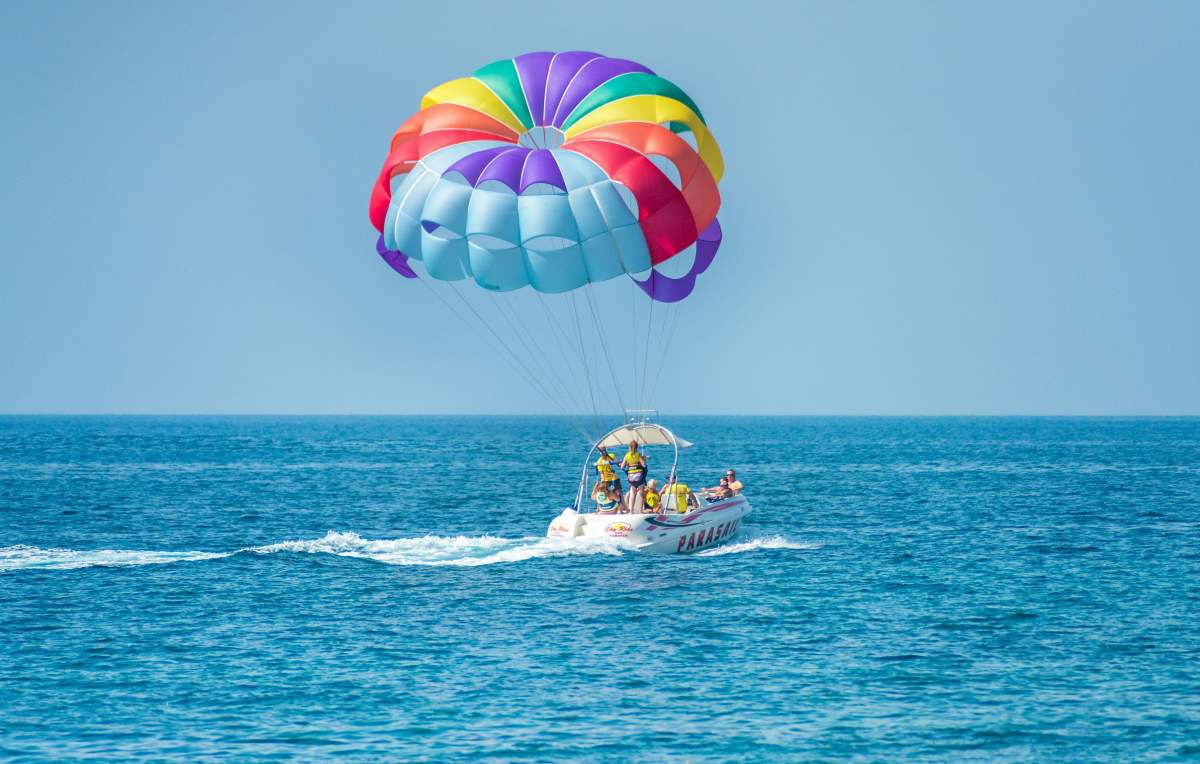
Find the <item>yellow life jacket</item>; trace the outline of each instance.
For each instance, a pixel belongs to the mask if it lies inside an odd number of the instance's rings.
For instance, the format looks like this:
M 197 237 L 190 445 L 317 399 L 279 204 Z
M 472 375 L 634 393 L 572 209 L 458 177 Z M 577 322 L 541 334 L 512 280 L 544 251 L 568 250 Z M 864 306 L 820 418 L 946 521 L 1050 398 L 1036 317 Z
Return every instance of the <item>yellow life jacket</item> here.
M 631 451 L 626 453 L 622 460 L 622 468 L 632 482 L 640 482 L 645 473 L 645 468 L 642 466 L 644 457 L 641 456 L 640 452 L 633 452 Z
M 608 482 L 616 479 L 616 475 L 613 468 L 616 460 L 611 454 L 606 453 L 601 455 L 597 461 L 595 467 L 602 481 Z
M 646 507 L 651 509 L 656 508 L 660 504 L 661 498 L 659 493 L 652 489 L 646 489 L 644 496 L 644 502 Z
M 690 488 L 685 484 L 679 483 L 675 483 L 672 489 L 675 496 L 675 509 L 679 512 L 686 512 L 688 508 L 688 497 L 690 493 Z

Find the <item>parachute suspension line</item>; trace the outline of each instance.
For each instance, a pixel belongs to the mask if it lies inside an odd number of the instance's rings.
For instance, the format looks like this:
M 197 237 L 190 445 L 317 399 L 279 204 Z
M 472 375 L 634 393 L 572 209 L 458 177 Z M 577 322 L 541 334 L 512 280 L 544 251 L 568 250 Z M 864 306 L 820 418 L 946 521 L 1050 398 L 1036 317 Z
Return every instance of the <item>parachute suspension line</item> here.
M 512 360 L 499 351 L 494 344 L 487 339 L 474 323 L 467 319 L 465 315 L 458 310 L 444 298 L 424 279 L 418 279 L 441 304 L 467 326 L 483 344 L 496 353 L 499 358 L 520 375 L 524 375 L 523 369 Z M 466 306 L 474 311 L 469 304 Z M 486 323 L 481 322 L 486 328 Z M 542 394 L 547 395 L 543 390 Z M 452 290 L 457 294 L 457 290 Z
M 598 316 L 591 293 L 591 284 L 587 283 L 583 288 L 593 320 L 593 324 L 603 350 L 604 356 L 609 368 L 610 379 L 614 387 L 619 405 L 622 413 L 626 410 L 623 397 L 620 390 L 619 380 L 608 347 L 604 332 L 604 328 Z
M 575 331 L 572 327 L 567 295 L 563 294 L 556 300 L 535 292 L 544 311 L 548 317 L 533 315 L 531 326 L 538 326 L 548 320 L 553 328 L 554 345 L 546 338 L 547 347 L 558 348 L 550 359 L 561 371 L 562 377 L 582 401 L 579 409 L 581 419 L 590 422 L 589 427 L 598 431 L 602 429 L 594 396 L 591 386 L 592 382 L 587 375 L 588 367 L 582 363 Z
M 508 337 L 515 340 L 516 347 L 524 349 L 528 355 L 528 359 L 522 359 L 521 364 L 531 374 L 537 375 L 541 381 L 546 387 L 560 393 L 564 393 L 564 401 L 570 397 L 565 395 L 561 384 L 553 385 L 558 380 L 546 372 L 546 368 L 538 363 L 539 357 L 526 341 L 520 330 L 520 323 L 512 318 L 510 312 L 505 311 L 505 307 L 512 308 L 505 305 L 506 300 L 497 300 L 497 296 L 488 291 L 487 295 L 496 311 L 508 326 Z
M 554 313 L 540 293 L 535 290 L 533 293 L 537 299 L 555 331 L 555 339 L 562 350 L 564 360 L 568 359 L 574 348 L 573 342 L 569 339 L 569 330 L 563 328 L 562 323 Z M 582 354 L 582 337 L 580 337 L 580 361 L 584 372 L 586 385 L 591 405 L 593 424 L 597 432 L 600 432 L 598 412 L 586 361 Z M 568 362 L 566 373 L 566 378 L 571 379 L 570 367 Z
M 593 410 L 593 415 L 596 420 L 597 430 L 599 432 L 599 411 L 585 345 L 575 292 L 573 290 L 570 294 L 570 302 L 575 326 L 578 338 L 581 359 Z
M 585 408 L 579 400 L 577 386 L 569 384 L 570 379 L 569 368 L 564 376 L 555 360 L 561 356 L 549 347 L 549 340 L 539 341 L 531 329 L 531 321 L 515 303 L 511 305 L 512 312 L 529 343 L 536 358 L 540 362 L 547 368 L 569 399 L 572 406 L 576 408 L 577 413 L 585 413 Z M 554 332 L 548 328 L 549 335 L 554 337 Z M 536 290 L 530 290 L 536 295 Z
M 660 352 L 658 366 L 654 382 L 651 389 L 651 397 L 655 396 L 667 359 L 670 353 L 674 335 L 679 323 L 679 318 L 681 313 L 682 303 L 676 303 L 671 306 L 669 320 L 664 323 L 663 341 Z M 668 323 L 670 328 L 666 329 Z
M 455 295 L 480 323 L 496 340 L 498 344 L 506 350 L 511 358 L 510 366 L 536 389 L 570 421 L 573 427 L 586 440 L 591 440 L 587 433 L 576 423 L 555 396 L 532 374 L 523 366 L 519 358 L 502 338 L 454 286 L 452 282 L 446 283 Z M 481 337 L 486 345 L 495 350 L 496 346 Z
M 481 314 L 477 313 L 487 329 L 503 343 L 503 347 L 512 355 L 516 363 L 524 372 L 526 377 L 532 381 L 536 380 L 537 385 L 556 406 L 562 413 L 567 414 L 566 406 L 559 399 L 560 392 L 552 384 L 552 380 L 541 368 L 534 368 L 533 358 L 534 354 L 530 353 L 531 358 L 525 358 L 515 350 L 525 345 L 524 340 L 518 332 L 512 321 L 502 308 L 500 302 L 489 292 L 490 297 L 496 310 L 508 326 L 507 331 L 502 328 L 498 331 L 492 328 L 493 322 L 485 320 Z M 510 342 L 504 342 L 502 337 L 507 337 Z
M 516 308 L 503 297 L 497 297 L 493 292 L 488 291 L 497 310 L 508 324 L 513 336 L 524 348 L 529 353 L 530 362 L 527 366 L 536 366 L 532 373 L 545 375 L 543 379 L 549 388 L 550 383 L 554 383 L 558 392 L 562 393 L 564 402 L 572 406 L 578 405 L 571 392 L 560 378 L 555 369 L 550 366 L 545 354 L 539 354 L 535 349 L 537 342 L 528 337 L 528 330 L 516 312 Z M 505 312 L 505 306 L 511 312 L 511 316 Z
M 605 357 L 599 330 L 584 333 L 589 339 L 589 349 L 593 356 L 593 363 L 600 378 L 604 376 L 601 372 L 601 359 Z M 604 389 L 609 402 L 609 410 L 620 413 L 623 409 L 623 405 L 616 383 L 620 381 L 613 371 L 609 371 L 608 380 L 611 384 Z M 610 370 L 616 367 L 615 362 L 608 365 Z M 597 316 L 602 315 L 601 310 L 597 309 Z
M 598 336 L 599 330 L 588 318 L 583 312 L 581 305 L 580 316 L 580 323 L 583 336 L 584 345 L 591 368 L 594 369 L 594 381 L 596 388 L 598 404 L 601 411 L 619 411 L 619 404 L 613 394 L 612 387 L 603 385 L 601 381 L 604 377 L 602 370 L 603 363 Z
M 522 295 L 523 303 L 513 303 L 513 311 L 538 358 L 548 367 L 568 396 L 577 418 L 587 429 L 597 423 L 588 421 L 588 398 L 572 362 L 573 346 L 563 344 L 564 333 L 558 318 L 551 312 L 539 292 L 531 289 L 532 293 L 547 314 L 546 318 L 538 314 L 532 299 L 524 299 L 527 295 Z M 548 328 L 534 332 L 534 327 L 545 327 L 548 323 Z M 521 305 L 529 306 L 522 309 Z
M 639 408 L 647 408 L 652 401 L 646 399 L 646 388 L 650 370 L 650 352 L 651 338 L 654 316 L 655 301 L 651 296 L 649 308 L 649 314 L 646 327 L 646 335 L 644 345 L 644 357 L 642 367 L 642 374 L 641 387 L 639 393 Z
M 603 330 L 591 294 L 591 281 L 583 286 L 592 313 L 594 323 L 609 369 L 610 375 L 622 416 L 627 411 L 620 387 L 620 378 L 616 372 Z M 612 222 L 601 208 L 601 215 L 609 229 L 609 237 L 612 241 L 621 271 L 631 275 L 620 241 L 613 232 Z M 635 328 L 632 358 L 633 384 L 630 393 L 636 401 L 638 372 L 637 365 L 636 330 Z M 635 285 L 631 278 L 631 306 L 633 326 L 636 327 L 636 303 L 634 299 Z M 626 201 L 626 205 L 636 217 L 638 213 L 635 204 L 631 206 Z
M 640 409 L 641 403 L 638 393 L 639 368 L 638 359 L 637 329 L 639 325 L 637 319 L 636 285 L 630 277 L 631 316 L 633 331 L 630 332 L 632 339 L 632 357 L 633 381 L 631 395 L 635 406 Z
M 674 334 L 679 323 L 679 313 L 682 312 L 682 306 L 676 305 L 671 306 L 671 314 L 662 332 L 662 350 L 659 356 L 659 366 L 654 375 L 654 382 L 650 387 L 653 396 L 658 396 L 659 382 L 662 378 L 662 372 L 666 371 L 667 363 L 671 358 L 674 341 Z

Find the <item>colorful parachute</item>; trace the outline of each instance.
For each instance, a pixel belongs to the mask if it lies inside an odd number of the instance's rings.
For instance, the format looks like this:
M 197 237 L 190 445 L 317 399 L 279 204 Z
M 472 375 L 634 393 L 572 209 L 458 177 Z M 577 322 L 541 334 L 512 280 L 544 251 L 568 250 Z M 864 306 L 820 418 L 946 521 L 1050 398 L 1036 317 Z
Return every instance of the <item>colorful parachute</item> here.
M 396 131 L 371 198 L 369 217 L 380 234 L 376 250 L 401 276 L 418 277 L 408 260 L 421 260 L 428 277 L 449 281 L 471 278 L 490 291 L 511 291 L 528 285 L 540 292 L 564 292 L 627 273 L 654 300 L 673 303 L 687 296 L 721 244 L 718 183 L 724 170 L 721 154 L 696 104 L 679 88 L 638 63 L 587 52 L 531 53 L 483 66 L 470 76 L 446 83 L 425 94 L 420 110 Z M 658 267 L 677 257 L 692 260 L 669 275 Z

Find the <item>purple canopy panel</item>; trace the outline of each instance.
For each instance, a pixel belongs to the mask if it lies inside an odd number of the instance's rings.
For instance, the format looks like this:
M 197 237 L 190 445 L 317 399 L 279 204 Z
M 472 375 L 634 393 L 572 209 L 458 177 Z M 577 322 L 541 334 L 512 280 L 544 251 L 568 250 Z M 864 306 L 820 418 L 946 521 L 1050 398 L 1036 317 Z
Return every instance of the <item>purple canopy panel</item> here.
M 536 52 L 515 57 L 514 62 L 531 117 L 535 126 L 545 125 L 541 118 L 543 114 L 548 72 L 555 55 L 549 52 Z
M 557 54 L 552 62 L 547 76 L 546 95 L 541 119 L 537 124 L 544 125 L 550 125 L 554 118 L 555 109 L 572 79 L 585 64 L 594 59 L 601 58 L 600 54 L 584 51 L 572 51 Z
M 566 89 L 561 99 L 555 108 L 550 124 L 560 128 L 575 107 L 593 90 L 608 80 L 619 75 L 632 72 L 641 72 L 653 74 L 652 70 L 636 62 L 620 59 L 602 58 L 585 63 Z
M 455 162 L 445 171 L 444 175 L 453 172 L 459 172 L 474 188 L 480 181 L 480 175 L 491 163 L 502 155 L 511 152 L 518 152 L 522 158 L 529 149 L 523 147 L 509 146 L 502 146 L 478 151 L 470 154 Z
M 479 175 L 476 185 L 491 180 L 503 183 L 515 192 L 518 191 L 524 166 L 533 150 L 526 148 L 521 148 L 515 151 L 510 151 L 497 157 L 487 165 L 483 172 Z
M 408 257 L 399 251 L 388 249 L 385 244 L 384 238 L 381 234 L 377 241 L 376 249 L 378 253 L 391 268 L 405 278 L 414 279 L 418 278 L 417 274 L 408 263 Z
M 486 181 L 493 180 L 503 183 L 516 193 L 521 193 L 533 183 L 548 183 L 566 192 L 566 184 L 556 160 L 549 150 L 507 146 L 481 150 L 459 160 L 449 167 L 445 174 L 458 171 L 474 188 Z
M 521 175 L 519 192 L 523 192 L 531 185 L 535 183 L 548 183 L 566 192 L 566 184 L 556 160 L 550 150 L 541 149 L 533 151 L 526 159 Z
M 696 253 L 692 266 L 684 277 L 672 278 L 652 270 L 649 278 L 644 281 L 639 281 L 631 276 L 636 284 L 652 299 L 660 302 L 671 303 L 677 302 L 689 296 L 695 287 L 697 277 L 709 268 L 714 259 L 721 242 L 722 234 L 718 221 L 714 218 L 713 222 L 701 233 L 696 243 Z

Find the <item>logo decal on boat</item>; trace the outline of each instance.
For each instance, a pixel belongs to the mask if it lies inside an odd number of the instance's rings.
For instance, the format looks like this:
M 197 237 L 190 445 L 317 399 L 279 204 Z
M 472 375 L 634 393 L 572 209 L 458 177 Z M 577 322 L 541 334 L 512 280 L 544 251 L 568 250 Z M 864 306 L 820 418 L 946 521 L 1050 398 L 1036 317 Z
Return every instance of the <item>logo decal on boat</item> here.
M 689 534 L 684 534 L 680 536 L 677 548 L 678 552 L 690 551 L 702 548 L 732 535 L 740 523 L 740 518 L 714 527 L 708 528 L 707 533 L 703 530 Z
M 550 529 L 550 533 L 554 535 L 566 535 L 570 530 L 564 525 L 560 523 L 554 523 Z
M 632 527 L 629 523 L 623 522 L 615 522 L 608 525 L 605 530 L 608 535 L 613 536 L 626 536 L 631 532 Z

